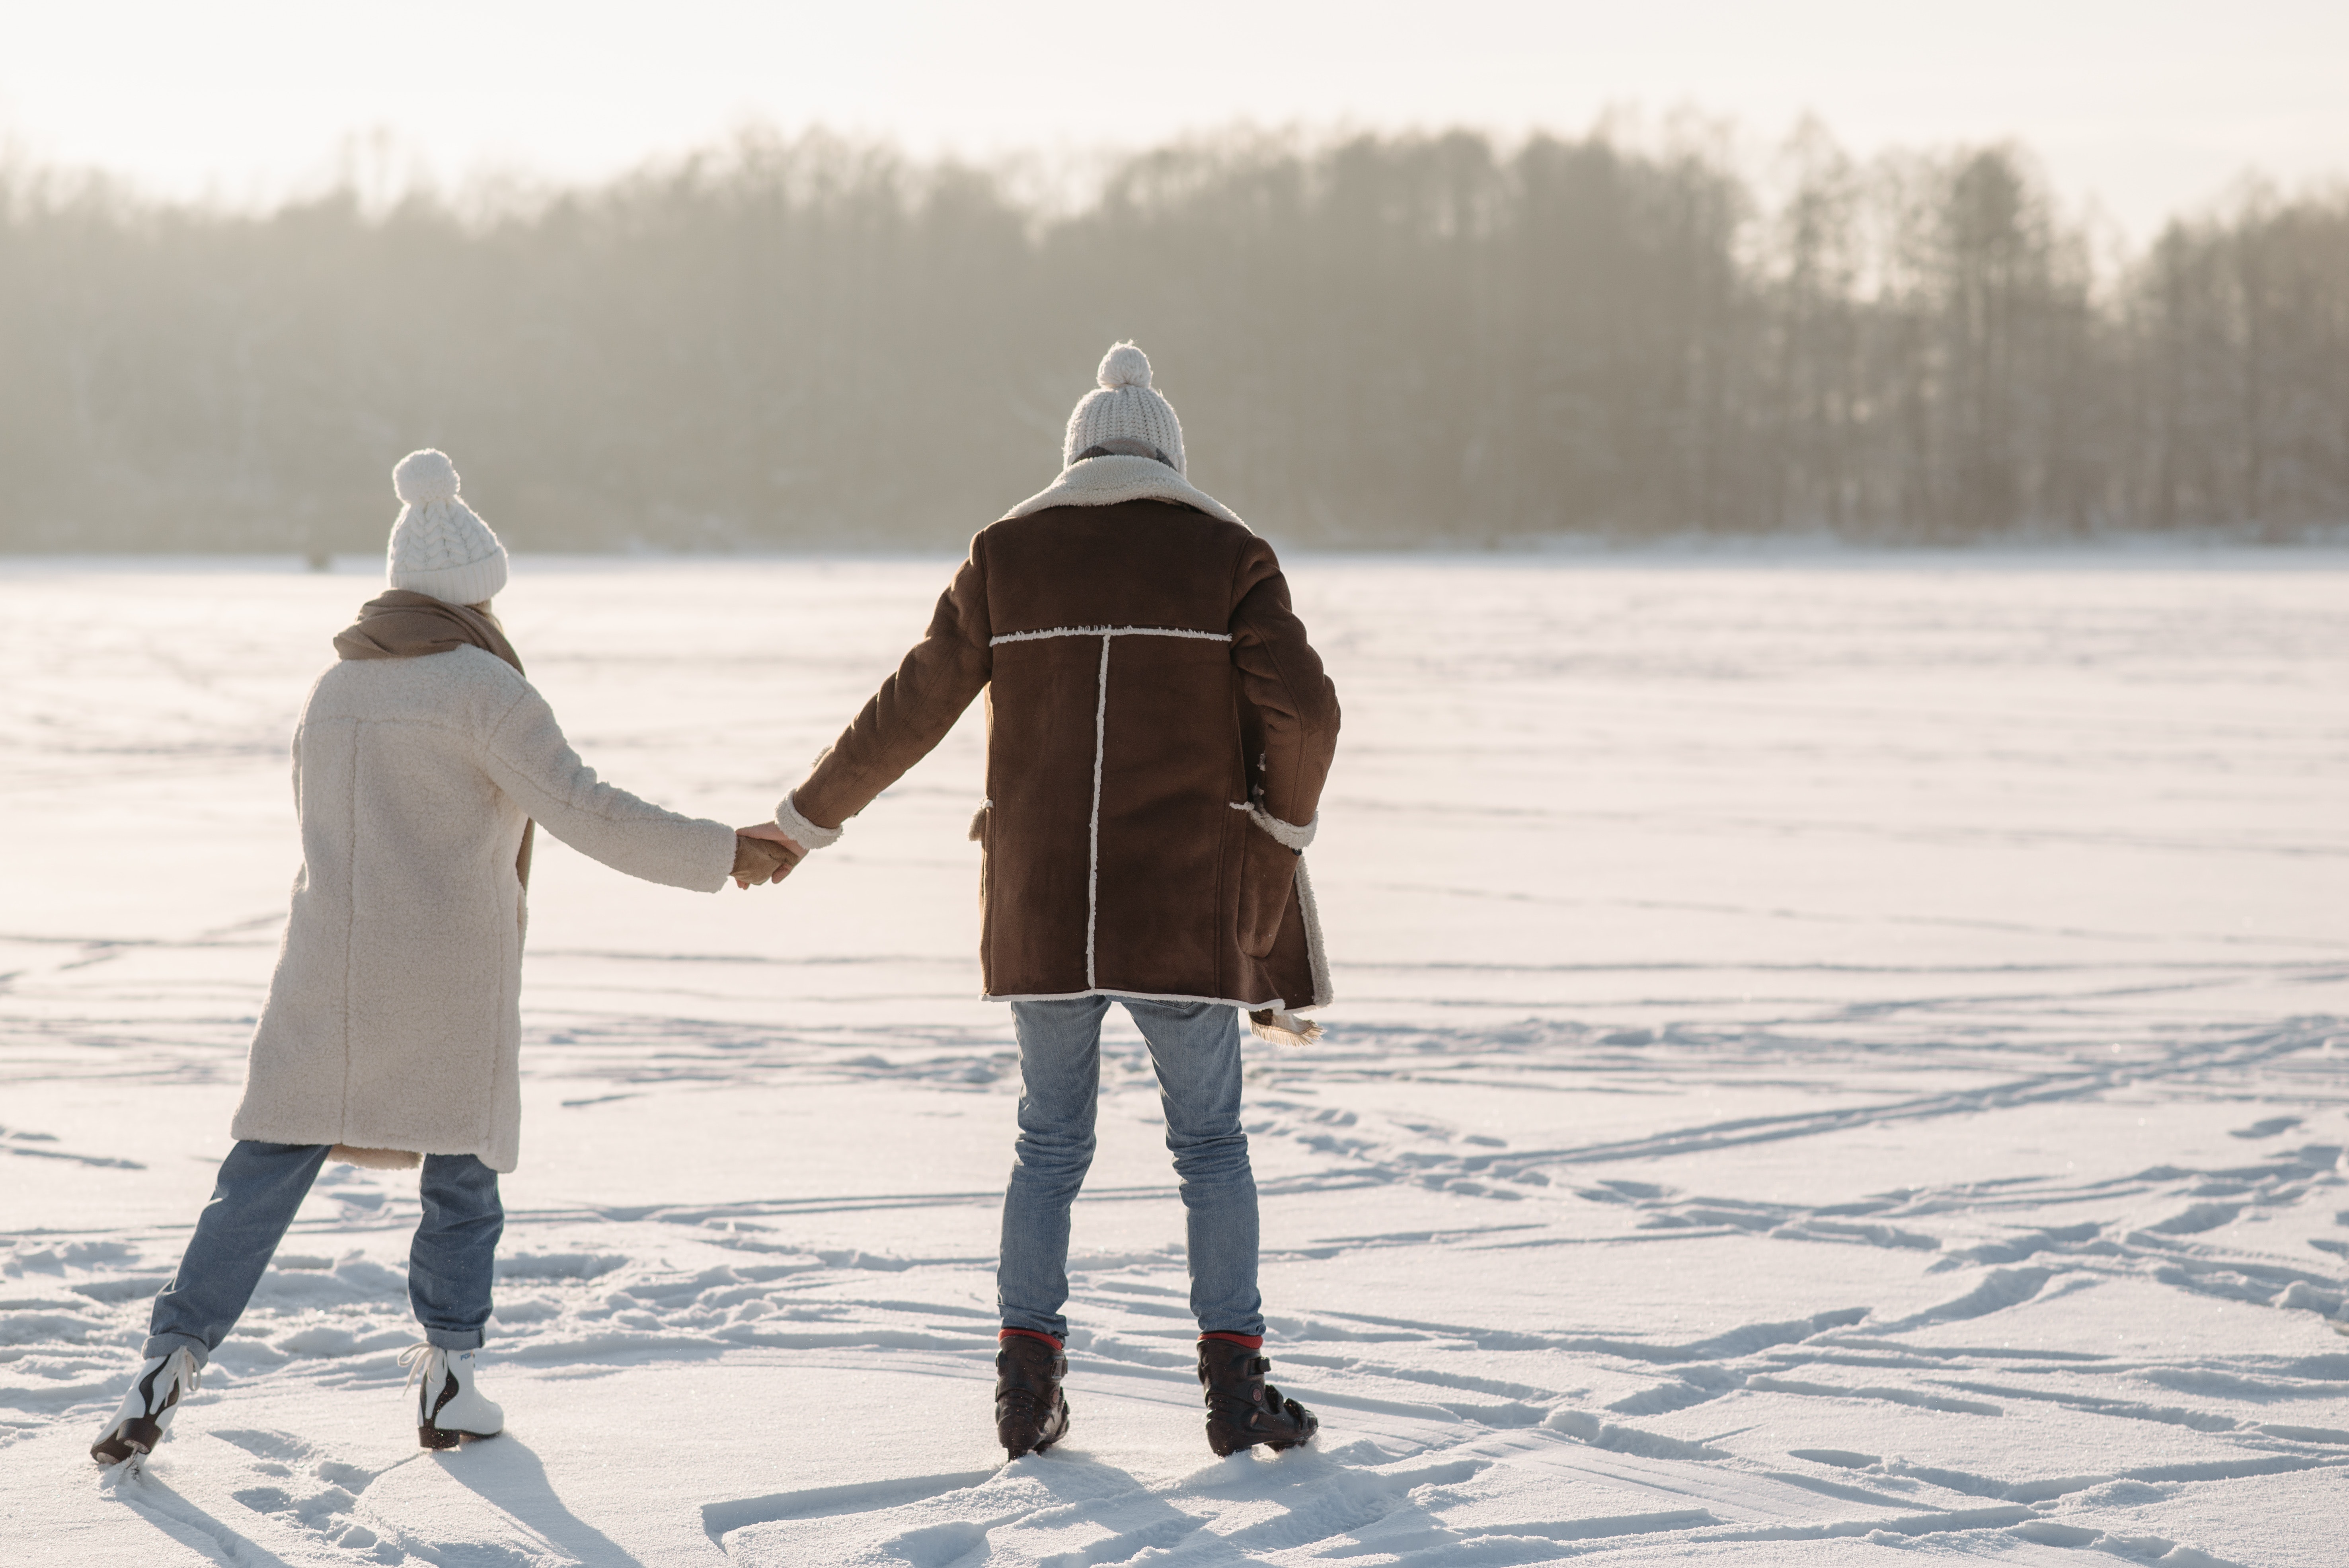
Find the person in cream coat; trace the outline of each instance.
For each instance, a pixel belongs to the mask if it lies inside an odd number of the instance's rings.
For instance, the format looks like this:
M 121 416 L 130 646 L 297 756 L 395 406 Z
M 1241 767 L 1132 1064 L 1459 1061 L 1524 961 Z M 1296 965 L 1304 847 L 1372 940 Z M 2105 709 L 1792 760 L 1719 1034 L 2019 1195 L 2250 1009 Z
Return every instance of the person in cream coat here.
M 140 1373 L 91 1451 L 109 1465 L 150 1451 L 242 1312 L 313 1181 L 328 1161 L 420 1169 L 422 1215 L 411 1249 L 408 1287 L 425 1340 L 405 1356 L 420 1381 L 419 1440 L 432 1449 L 501 1431 L 502 1414 L 473 1385 L 502 1220 L 496 1179 L 519 1162 L 519 994 L 530 850 L 536 825 L 611 868 L 649 882 L 705 892 L 774 873 L 782 857 L 719 821 L 678 816 L 600 779 L 569 746 L 546 700 L 530 684 L 489 603 L 507 580 L 507 552 L 460 497 L 460 477 L 446 456 L 429 449 L 402 459 L 392 477 L 402 508 L 390 535 L 387 591 L 334 641 L 339 658 L 314 684 L 294 736 L 293 762 L 304 857 L 279 960 L 254 1039 L 231 1150 L 178 1271 L 155 1301 Z

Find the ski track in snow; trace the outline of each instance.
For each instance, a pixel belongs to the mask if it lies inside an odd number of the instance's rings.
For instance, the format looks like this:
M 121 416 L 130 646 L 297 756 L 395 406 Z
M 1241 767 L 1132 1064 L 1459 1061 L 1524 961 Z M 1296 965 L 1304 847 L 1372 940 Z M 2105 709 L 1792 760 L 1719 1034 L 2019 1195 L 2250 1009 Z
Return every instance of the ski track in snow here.
M 2238 555 L 2194 562 L 2059 557 L 1785 565 L 1309 561 L 1292 570 L 1346 700 L 1348 732 L 1316 852 L 1341 995 L 1317 1047 L 1251 1049 L 1248 1123 L 1263 1198 L 1272 1377 L 1324 1417 L 1311 1449 L 1215 1460 L 1200 1440 L 1180 1223 L 1146 1052 L 1116 1016 L 1104 1047 L 1101 1152 L 1076 1221 L 1068 1441 L 1007 1466 L 990 1439 L 993 1243 L 1019 1075 L 1006 1014 L 975 1000 L 973 863 L 957 824 L 979 792 L 975 720 L 783 888 L 707 900 L 628 883 L 550 844 L 533 888 L 523 1170 L 512 1176 L 486 1380 L 510 1431 L 445 1455 L 416 1449 L 400 1389 L 413 1177 L 331 1167 L 167 1445 L 140 1472 L 99 1478 L 83 1449 L 115 1399 L 221 1153 L 294 862 L 281 757 L 289 715 L 363 579 L 144 563 L 0 563 L 0 651 L 22 675 L 0 701 L 0 1506 L 9 1562 L 280 1564 L 1533 1564 L 1582 1558 L 1830 1564 L 1906 1553 L 2021 1563 L 2334 1564 L 2349 1508 L 2349 1341 L 2334 1334 L 2349 1259 L 2349 926 L 2342 920 L 2346 562 Z M 755 818 L 917 629 L 945 570 L 936 562 L 571 563 L 523 561 L 503 614 L 581 750 L 613 779 L 683 809 Z M 1403 641 L 1433 593 L 1444 637 Z M 620 614 L 650 655 L 599 645 Z

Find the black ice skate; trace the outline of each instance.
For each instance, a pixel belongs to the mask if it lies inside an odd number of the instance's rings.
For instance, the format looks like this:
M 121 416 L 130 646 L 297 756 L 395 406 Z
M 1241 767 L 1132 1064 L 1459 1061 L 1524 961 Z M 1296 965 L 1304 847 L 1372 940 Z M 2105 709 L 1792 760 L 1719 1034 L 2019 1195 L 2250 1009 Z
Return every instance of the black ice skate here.
M 1308 1443 L 1319 1429 L 1318 1418 L 1293 1398 L 1286 1398 L 1264 1379 L 1270 1362 L 1257 1350 L 1227 1340 L 1202 1339 L 1198 1345 L 1198 1377 L 1205 1390 L 1207 1438 L 1214 1453 L 1223 1458 L 1261 1443 L 1278 1451 Z
M 998 1436 L 1010 1459 L 1046 1451 L 1067 1433 L 1071 1423 L 1070 1408 L 1061 1387 L 1068 1368 L 1064 1351 L 1045 1340 L 1022 1335 L 1007 1335 L 1001 1339 L 996 1361 L 999 1375 L 995 1406 Z

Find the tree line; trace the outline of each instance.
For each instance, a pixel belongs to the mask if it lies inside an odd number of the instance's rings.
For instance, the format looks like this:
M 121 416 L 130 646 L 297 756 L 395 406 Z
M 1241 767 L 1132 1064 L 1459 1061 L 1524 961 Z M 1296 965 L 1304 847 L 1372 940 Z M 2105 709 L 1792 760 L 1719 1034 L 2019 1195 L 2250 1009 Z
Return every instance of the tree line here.
M 2004 146 L 1857 160 L 1807 127 L 1760 181 L 1715 151 L 1537 136 L 1506 149 L 1474 132 L 1310 140 L 1234 134 L 1159 148 L 1114 164 L 1087 200 L 1055 205 L 996 172 L 825 137 L 757 134 L 596 186 L 506 198 L 364 200 L 357 182 L 259 213 L 139 200 L 101 181 L 0 164 L 0 549 L 367 550 L 381 547 L 392 460 L 422 444 L 451 451 L 481 512 L 526 548 L 949 546 L 1051 478 L 1065 416 L 1112 339 L 1140 341 L 1184 418 L 1194 479 L 1278 538 L 1322 544 L 1493 544 L 1568 532 L 1626 538 L 1805 531 L 1886 542 L 2205 528 L 2276 539 L 2349 521 L 2349 193 L 2243 196 L 2221 212 L 2174 222 L 2140 254 L 2098 263 L 2090 229 L 2064 216 L 2025 151 Z

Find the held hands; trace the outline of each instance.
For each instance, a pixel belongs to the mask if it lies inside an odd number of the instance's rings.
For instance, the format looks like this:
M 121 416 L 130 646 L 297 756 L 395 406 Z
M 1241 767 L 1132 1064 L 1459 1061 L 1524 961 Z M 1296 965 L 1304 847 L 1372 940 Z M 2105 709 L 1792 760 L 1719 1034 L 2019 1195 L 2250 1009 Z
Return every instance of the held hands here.
M 786 872 L 789 869 L 778 845 L 738 832 L 733 863 L 730 874 L 739 888 L 747 888 L 754 882 L 765 882 L 777 875 L 779 869 Z
M 805 855 L 806 850 L 771 822 L 738 829 L 735 858 L 731 874 L 738 887 L 746 889 L 755 883 L 781 882 Z
M 779 880 L 790 871 L 792 862 L 786 859 L 781 846 L 738 831 L 733 864 L 730 873 L 738 887 L 746 889 L 752 884 Z

